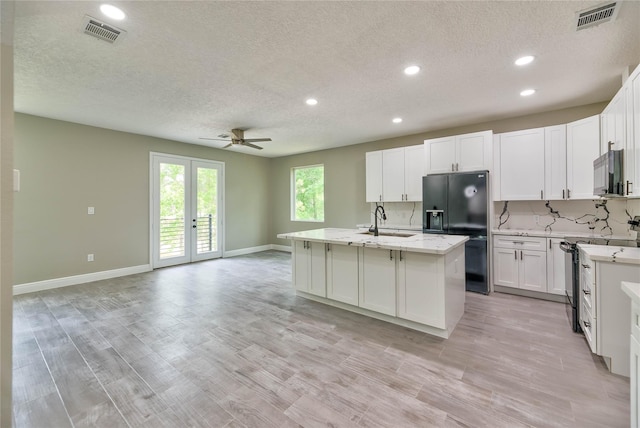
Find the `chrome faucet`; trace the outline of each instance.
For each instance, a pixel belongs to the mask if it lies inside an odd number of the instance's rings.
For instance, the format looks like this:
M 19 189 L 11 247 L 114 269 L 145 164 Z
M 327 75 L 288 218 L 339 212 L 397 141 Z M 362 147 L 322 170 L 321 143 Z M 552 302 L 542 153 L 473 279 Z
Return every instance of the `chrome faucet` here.
M 374 214 L 374 227 L 369 227 L 369 232 L 373 232 L 375 236 L 379 236 L 378 223 L 378 212 L 380 209 L 381 213 L 382 220 L 386 220 L 387 219 L 386 214 L 382 205 L 380 205 L 376 204 L 376 208 Z

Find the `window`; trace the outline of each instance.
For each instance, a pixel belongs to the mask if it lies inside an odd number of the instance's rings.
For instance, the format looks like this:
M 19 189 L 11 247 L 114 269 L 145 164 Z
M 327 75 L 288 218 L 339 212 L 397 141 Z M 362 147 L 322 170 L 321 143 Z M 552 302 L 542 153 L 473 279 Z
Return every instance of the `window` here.
M 292 196 L 292 221 L 299 221 L 324 222 L 324 165 L 309 166 L 292 168 L 291 178 Z

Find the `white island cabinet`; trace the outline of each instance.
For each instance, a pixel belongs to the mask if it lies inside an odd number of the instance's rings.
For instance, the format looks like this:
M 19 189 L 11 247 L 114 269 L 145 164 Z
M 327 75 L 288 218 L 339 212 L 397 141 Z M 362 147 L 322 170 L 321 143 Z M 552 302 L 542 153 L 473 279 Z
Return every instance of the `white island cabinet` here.
M 464 243 L 469 239 L 465 236 L 433 235 L 418 233 L 408 236 L 372 236 L 361 230 L 328 228 L 280 234 L 278 238 L 292 240 L 293 285 L 297 295 L 316 301 L 442 337 L 447 339 L 464 313 L 465 296 L 465 272 Z M 324 248 L 323 256 L 312 257 L 314 248 Z M 323 265 L 327 268 L 324 276 L 313 269 Z M 325 277 L 324 287 L 318 283 L 318 279 Z M 326 289 L 326 297 L 321 293 Z

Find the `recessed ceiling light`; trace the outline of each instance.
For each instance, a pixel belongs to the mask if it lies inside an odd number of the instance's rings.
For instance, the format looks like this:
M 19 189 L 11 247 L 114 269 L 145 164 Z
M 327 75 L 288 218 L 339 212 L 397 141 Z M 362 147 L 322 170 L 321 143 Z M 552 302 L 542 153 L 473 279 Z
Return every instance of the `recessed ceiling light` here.
M 318 103 L 317 99 L 311 98 L 310 98 L 306 100 L 306 104 L 312 106 L 317 104 Z
M 414 66 L 409 66 L 404 69 L 404 73 L 408 75 L 414 75 L 418 73 L 421 69 L 419 66 L 413 65 Z
M 515 63 L 516 65 L 521 66 L 526 65 L 530 63 L 534 60 L 534 56 L 524 56 L 519 58 L 515 61 Z
M 527 89 L 520 92 L 520 95 L 524 97 L 532 95 L 536 92 L 535 89 Z
M 397 124 L 402 122 L 403 120 L 402 118 L 398 117 L 392 119 L 392 122 Z
M 101 12 L 108 17 L 113 19 L 120 20 L 124 19 L 126 15 L 125 14 L 122 10 L 114 6 L 107 4 L 102 4 L 100 7 Z

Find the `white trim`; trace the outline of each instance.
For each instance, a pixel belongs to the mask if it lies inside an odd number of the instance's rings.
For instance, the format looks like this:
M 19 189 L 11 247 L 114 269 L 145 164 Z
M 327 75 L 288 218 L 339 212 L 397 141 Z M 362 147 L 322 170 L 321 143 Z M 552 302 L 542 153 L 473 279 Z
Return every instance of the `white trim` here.
M 13 295 L 17 295 L 34 292 L 57 288 L 86 283 L 130 275 L 152 271 L 150 264 L 136 266 L 97 272 L 66 277 L 21 284 L 13 285 Z
M 276 250 L 288 252 L 291 252 L 291 246 L 286 246 L 271 244 L 267 244 L 269 245 L 264 245 L 260 246 L 244 248 L 236 250 L 229 250 L 225 252 L 224 256 L 225 258 L 238 256 L 250 254 L 270 250 Z

